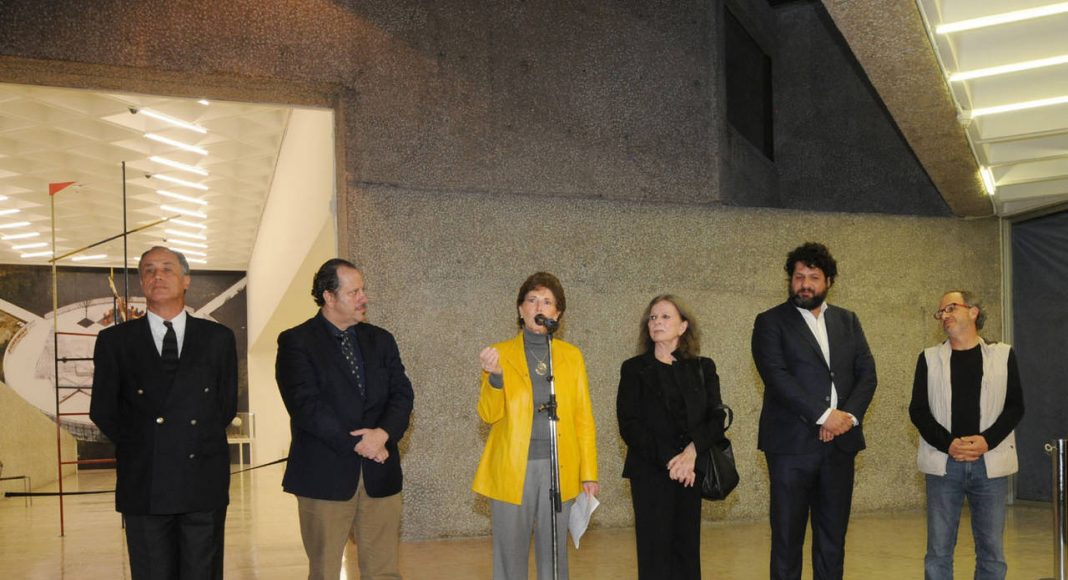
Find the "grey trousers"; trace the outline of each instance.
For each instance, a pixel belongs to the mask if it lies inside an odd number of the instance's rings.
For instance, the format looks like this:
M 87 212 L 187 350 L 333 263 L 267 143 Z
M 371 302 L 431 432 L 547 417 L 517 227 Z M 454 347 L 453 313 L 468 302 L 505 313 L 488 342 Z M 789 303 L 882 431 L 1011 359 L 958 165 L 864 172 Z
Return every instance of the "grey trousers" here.
M 521 505 L 491 500 L 493 551 L 493 580 L 525 580 L 528 576 L 528 557 L 532 530 L 535 538 L 535 558 L 538 580 L 553 580 L 551 525 L 550 472 L 550 459 L 528 461 Z M 557 516 L 559 567 L 559 579 L 564 580 L 568 579 L 567 548 L 567 532 L 569 513 L 573 501 L 563 502 L 563 510 Z

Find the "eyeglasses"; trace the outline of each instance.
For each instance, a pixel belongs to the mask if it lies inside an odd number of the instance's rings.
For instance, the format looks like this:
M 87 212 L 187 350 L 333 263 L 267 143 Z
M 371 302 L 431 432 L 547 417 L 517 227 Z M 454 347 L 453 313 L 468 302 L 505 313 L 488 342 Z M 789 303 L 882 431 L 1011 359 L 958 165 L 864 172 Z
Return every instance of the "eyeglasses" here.
M 933 315 L 934 319 L 939 320 L 943 318 L 944 314 L 951 314 L 958 308 L 972 308 L 972 305 L 957 303 L 951 303 L 936 311 Z

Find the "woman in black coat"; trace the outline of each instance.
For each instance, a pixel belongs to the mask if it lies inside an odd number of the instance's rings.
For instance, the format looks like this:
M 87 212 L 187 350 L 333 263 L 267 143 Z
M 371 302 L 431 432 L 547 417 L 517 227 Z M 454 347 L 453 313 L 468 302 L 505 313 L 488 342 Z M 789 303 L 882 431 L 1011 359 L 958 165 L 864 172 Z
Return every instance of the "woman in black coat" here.
M 725 413 L 718 407 L 721 403 L 719 382 L 714 361 L 700 355 L 700 339 L 696 321 L 679 299 L 671 295 L 659 295 L 650 302 L 641 319 L 638 355 L 622 363 L 617 400 L 617 415 L 621 435 L 628 447 L 623 476 L 630 479 L 640 579 L 700 579 L 701 498 L 697 483 L 702 475 L 694 469 L 697 457 L 722 438 Z

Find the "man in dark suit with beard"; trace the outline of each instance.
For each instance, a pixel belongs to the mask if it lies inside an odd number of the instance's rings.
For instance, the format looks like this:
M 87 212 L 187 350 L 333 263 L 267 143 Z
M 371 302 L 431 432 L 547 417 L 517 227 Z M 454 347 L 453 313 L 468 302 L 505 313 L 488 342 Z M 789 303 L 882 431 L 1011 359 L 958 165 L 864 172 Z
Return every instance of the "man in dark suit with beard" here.
M 297 496 L 301 535 L 309 563 L 309 578 L 338 580 L 344 548 L 350 534 L 357 544 L 360 577 L 367 580 L 400 578 L 398 564 L 402 477 L 398 443 L 408 427 L 414 396 L 392 334 L 366 322 L 367 302 L 362 272 L 345 259 L 331 259 L 322 265 L 313 279 L 312 294 L 321 311 L 313 318 L 279 335 L 275 376 L 290 417 L 292 440 L 282 489 Z
M 774 580 L 801 578 L 803 542 L 810 513 L 813 531 L 813 580 L 841 579 L 843 575 L 845 537 L 850 514 L 856 454 L 864 448 L 863 419 L 877 386 L 875 364 L 857 316 L 851 311 L 827 305 L 826 296 L 837 275 L 836 262 L 823 244 L 806 243 L 789 254 L 785 268 L 789 278 L 789 300 L 758 315 L 753 326 L 752 351 L 756 366 L 765 385 L 764 402 L 760 418 L 758 447 L 766 453 L 770 483 L 770 516 L 772 535 L 770 577 Z
M 223 573 L 224 524 L 229 497 L 230 461 L 225 429 L 237 412 L 237 363 L 234 333 L 223 325 L 186 314 L 185 293 L 191 281 L 187 259 L 180 253 L 157 245 L 142 255 L 138 269 L 148 311 L 145 316 L 101 331 L 96 341 L 90 418 L 115 445 L 117 460 L 116 508 L 124 517 L 132 577 L 136 580 L 149 579 L 174 580 L 222 579 Z

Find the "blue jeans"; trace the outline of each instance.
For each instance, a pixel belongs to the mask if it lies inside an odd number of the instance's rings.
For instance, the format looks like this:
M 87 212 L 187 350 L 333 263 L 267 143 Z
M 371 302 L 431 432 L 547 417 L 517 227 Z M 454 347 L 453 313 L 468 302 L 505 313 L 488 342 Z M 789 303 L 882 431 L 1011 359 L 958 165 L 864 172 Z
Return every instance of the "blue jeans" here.
M 945 477 L 926 475 L 927 502 L 927 553 L 925 559 L 925 579 L 930 580 L 953 580 L 953 557 L 964 499 L 968 501 L 976 553 L 975 580 L 1004 580 L 1007 569 L 1003 547 L 1003 537 L 1006 509 L 1007 477 L 988 478 L 984 458 L 971 462 L 959 462 L 949 458 Z

